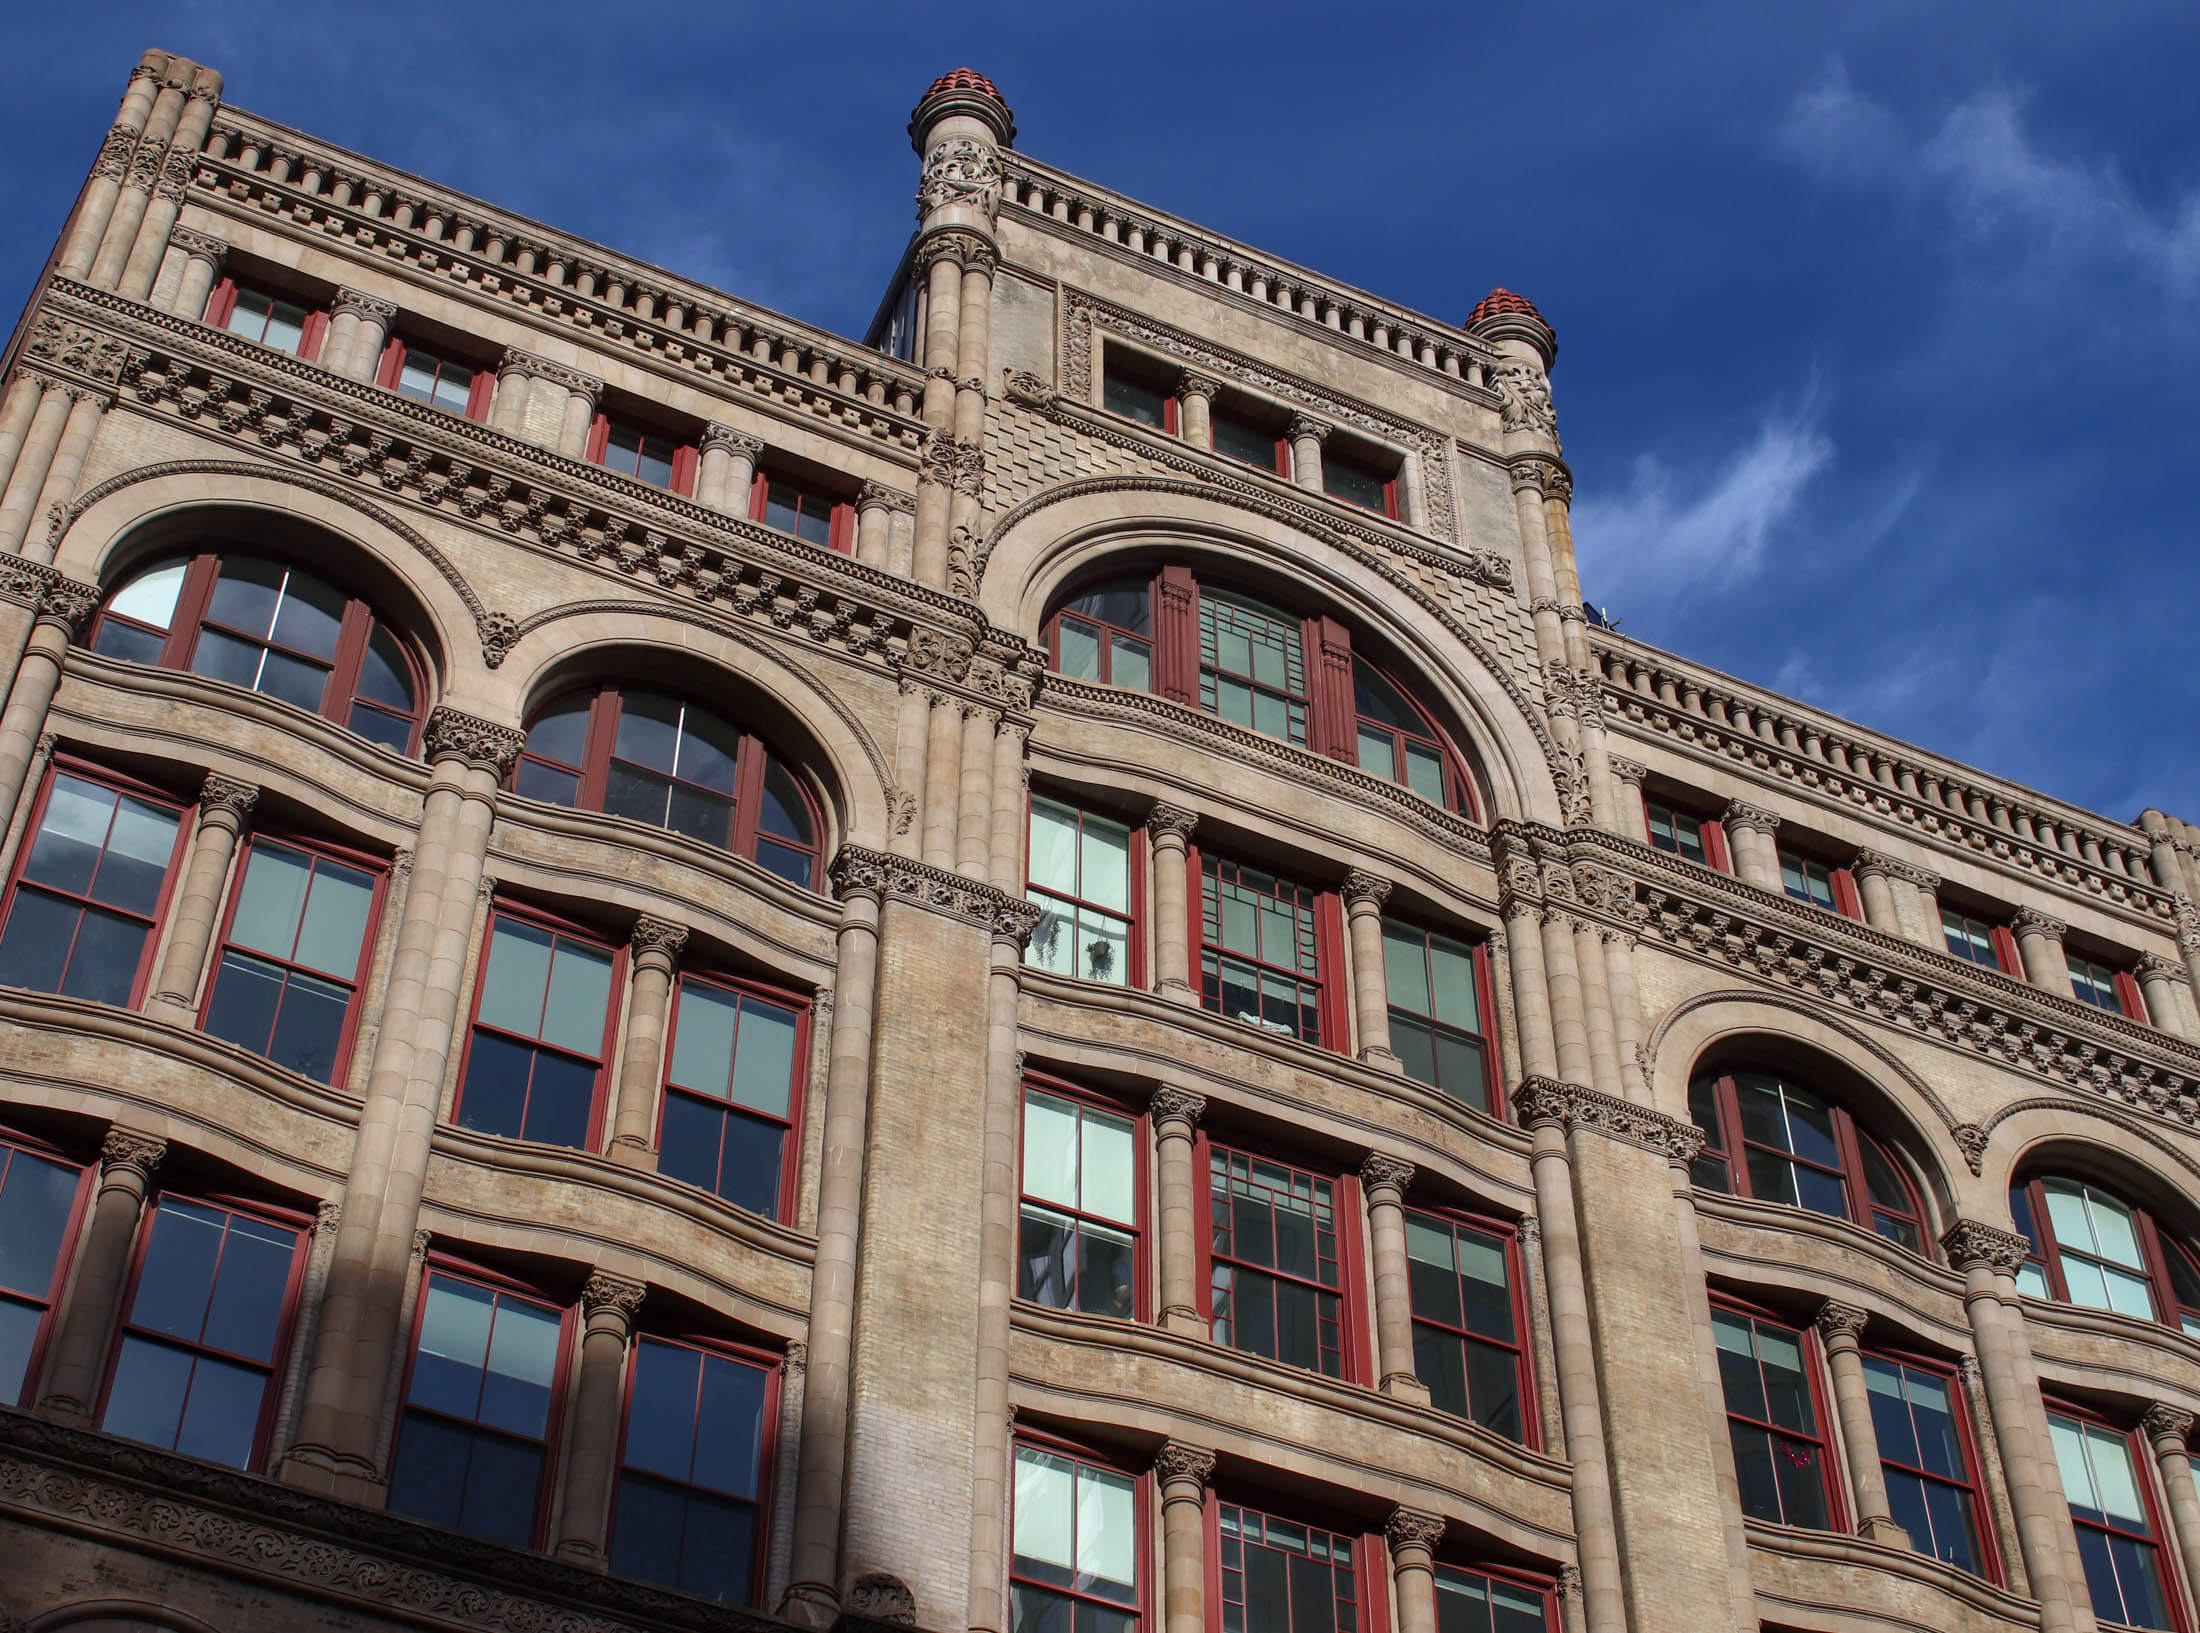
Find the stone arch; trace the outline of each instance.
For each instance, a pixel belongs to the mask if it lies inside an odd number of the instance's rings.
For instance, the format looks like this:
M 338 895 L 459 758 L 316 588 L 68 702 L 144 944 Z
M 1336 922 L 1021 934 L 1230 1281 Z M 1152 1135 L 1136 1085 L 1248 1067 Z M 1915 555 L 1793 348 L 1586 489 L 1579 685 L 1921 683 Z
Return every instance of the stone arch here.
M 757 725 L 777 751 L 808 771 L 837 839 L 882 849 L 888 844 L 893 780 L 890 760 L 857 713 L 836 691 L 786 657 L 762 634 L 712 617 L 699 609 L 642 601 L 590 600 L 540 612 L 515 626 L 504 682 L 510 689 L 512 720 L 523 723 L 540 703 L 570 685 L 635 670 L 659 675 L 670 683 L 707 684 L 712 676 L 728 678 L 744 699 L 755 702 Z
M 1662 1016 L 1640 1050 L 1640 1069 L 1656 1106 L 1686 1120 L 1689 1084 L 1703 1063 L 1749 1056 L 1787 1065 L 1822 1081 L 1881 1138 L 1901 1150 L 1919 1177 L 1929 1208 L 1943 1227 L 1960 1212 L 1961 1200 L 1953 1179 L 1967 1164 L 1954 1133 L 1958 1122 L 1943 1100 L 1919 1074 L 1866 1032 L 1791 995 L 1735 989 L 1694 995 Z
M 1997 1196 L 2005 1196 L 2016 1177 L 2050 1169 L 2093 1178 L 2172 1222 L 2188 1241 L 2200 1244 L 2200 1207 L 2191 1199 L 2200 1192 L 2200 1162 L 2181 1150 L 2138 1113 L 2109 1101 L 2062 1096 L 2033 1096 L 2004 1105 L 1981 1125 L 1989 1140 L 1982 1157 L 1981 1182 Z M 2122 1141 L 2105 1138 L 2101 1123 L 2121 1132 Z
M 1071 483 L 1024 502 L 1001 520 L 980 547 L 979 601 L 992 623 L 1032 638 L 1061 587 L 1115 555 L 1166 542 L 1184 552 L 1232 563 L 1249 578 L 1273 577 L 1306 590 L 1402 656 L 1409 680 L 1462 725 L 1488 785 L 1492 815 L 1565 823 L 1562 789 L 1577 773 L 1511 669 L 1462 615 L 1461 606 L 1484 597 L 1496 598 L 1508 620 L 1518 613 L 1510 597 L 1322 527 L 1252 497 L 1181 479 L 1117 477 Z
M 80 1602 L 50 1610 L 23 1623 L 26 1633 L 119 1633 L 217 1633 L 210 1624 L 173 1608 L 141 1601 L 108 1599 Z

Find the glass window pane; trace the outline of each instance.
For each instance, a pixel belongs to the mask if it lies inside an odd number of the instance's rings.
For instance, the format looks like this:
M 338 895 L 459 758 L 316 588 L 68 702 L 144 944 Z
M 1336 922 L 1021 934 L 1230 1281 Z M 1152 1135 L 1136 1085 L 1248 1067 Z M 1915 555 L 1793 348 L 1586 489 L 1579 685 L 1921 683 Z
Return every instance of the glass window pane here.
M 230 935 L 231 943 L 288 960 L 292 955 L 313 869 L 313 858 L 292 848 L 255 840 L 250 849 Z
M 499 1300 L 484 1376 L 479 1422 L 539 1439 L 546 1426 L 561 1325 L 556 1313 L 506 1297 Z
M 233 557 L 223 560 L 209 602 L 208 619 L 235 631 L 264 639 L 273 633 L 287 571 L 274 563 L 248 558 Z
M 1077 1481 L 1077 1563 L 1081 1576 L 1094 1583 L 1135 1584 L 1136 1575 L 1137 1529 L 1135 1522 L 1135 1486 L 1128 1478 L 1081 1466 Z
M 1128 1223 L 1135 1219 L 1135 1163 L 1134 1124 L 1126 1119 L 1088 1110 L 1083 1115 L 1082 1199 L 1084 1211 Z
M 1385 922 L 1383 929 L 1384 961 L 1388 998 L 1391 1005 L 1419 1015 L 1428 1015 L 1433 1011 L 1425 937 L 1421 933 Z
M 792 773 L 776 759 L 767 759 L 758 816 L 760 831 L 806 845 L 814 838 L 808 806 Z
M 1110 639 L 1110 678 L 1113 685 L 1129 689 L 1151 690 L 1151 665 L 1150 646 L 1145 642 L 1114 634 Z
M 2102 1255 L 2117 1264 L 2130 1269 L 2143 1269 L 2144 1262 L 2137 1238 L 2135 1215 L 2128 1206 L 2098 1190 L 2088 1187 L 2085 1198 L 2095 1240 Z
M 264 1363 L 272 1363 L 298 1237 L 295 1231 L 238 1216 L 231 1216 L 222 1261 L 206 1316 L 202 1342 L 217 1349 Z
M 1079 1207 L 1078 1108 L 1069 1102 L 1034 1091 L 1027 1091 L 1025 1102 L 1023 1164 L 1023 1190 L 1026 1195 L 1074 1209 Z
M 264 1052 L 277 1064 L 324 1082 L 332 1081 L 352 989 L 300 972 L 288 974 L 278 1014 Z
M 174 847 L 180 818 L 173 812 L 124 795 L 118 800 L 106 850 L 90 893 L 99 902 L 148 916 L 154 911 Z
M 173 1198 L 163 1198 L 155 1211 L 144 1262 L 128 1319 L 131 1325 L 196 1343 L 200 1339 L 223 1245 L 226 1217 L 222 1212 Z
M 1101 631 L 1083 621 L 1064 616 L 1057 625 L 1058 658 L 1057 671 L 1066 677 L 1094 681 L 1102 680 L 1101 657 Z
M 693 1477 L 696 1483 L 718 1492 L 750 1500 L 758 1495 L 762 1422 L 766 1377 L 763 1369 L 720 1356 L 704 1356 L 697 1420 L 696 1451 Z
M 1391 733 L 1362 723 L 1358 728 L 1357 757 L 1360 768 L 1379 778 L 1393 781 L 1398 780 L 1396 741 Z
M 495 1295 L 474 1285 L 437 1275 L 430 1277 L 408 1397 L 410 1403 L 471 1420 L 479 1404 L 482 1368 L 487 1355 Z
M 1067 896 L 1079 896 L 1078 881 L 1079 844 L 1078 819 L 1075 809 L 1036 797 L 1032 801 L 1030 831 L 1030 878 L 1033 883 Z
M 7 1164 L 0 1176 L 0 1288 L 42 1299 L 49 1293 L 79 1181 L 79 1170 L 26 1152 L 0 1147 L 0 1160 Z M 7 1377 L 0 1376 L 0 1401 L 13 1401 Z
M 363 654 L 356 694 L 360 697 L 408 714 L 415 703 L 410 668 L 405 660 L 402 646 L 391 632 L 378 624 L 374 627 Z
M 731 1082 L 734 1043 L 740 1011 L 738 996 L 704 984 L 682 982 L 677 1002 L 672 1062 L 668 1075 L 670 1082 L 717 1099 L 726 1098 Z
M 781 1118 L 788 1116 L 795 1066 L 795 1050 L 799 1017 L 797 1011 L 750 997 L 743 997 L 731 1097 L 741 1105 Z
M 1480 1032 L 1473 951 L 1463 944 L 1431 937 L 1430 954 L 1436 1019 L 1469 1032 Z
M 326 662 L 334 659 L 348 598 L 331 585 L 302 571 L 289 571 L 271 634 L 277 643 Z
M 549 983 L 554 937 L 548 932 L 523 922 L 500 917 L 495 922 L 479 1008 L 479 1022 L 530 1037 L 537 1037 L 543 1024 L 543 1006 Z
M 165 631 L 170 628 L 176 604 L 188 567 L 187 562 L 173 562 L 142 573 L 114 595 L 108 604 L 110 611 Z
M 547 1006 L 542 1035 L 545 1042 L 592 1058 L 602 1054 L 613 959 L 609 953 L 560 938 L 551 967 Z
M 363 949 L 374 886 L 372 874 L 322 859 L 316 867 L 295 955 L 297 962 L 349 979 L 356 974 Z
M 624 1460 L 627 1467 L 647 1470 L 686 1483 L 692 1467 L 695 1417 L 703 1356 L 698 1350 L 645 1337 L 634 1347 L 634 1376 L 627 1425 Z
M 1018 1568 L 1044 1579 L 1051 1579 L 1045 1566 L 1057 1567 L 1064 1586 L 1075 1569 L 1075 1467 L 1066 1459 L 1019 1447 L 1016 1457 L 1013 1532 L 1013 1547 Z
M 1129 831 L 1126 826 L 1089 816 L 1084 819 L 1081 858 L 1081 896 L 1097 905 L 1123 914 L 1129 910 Z

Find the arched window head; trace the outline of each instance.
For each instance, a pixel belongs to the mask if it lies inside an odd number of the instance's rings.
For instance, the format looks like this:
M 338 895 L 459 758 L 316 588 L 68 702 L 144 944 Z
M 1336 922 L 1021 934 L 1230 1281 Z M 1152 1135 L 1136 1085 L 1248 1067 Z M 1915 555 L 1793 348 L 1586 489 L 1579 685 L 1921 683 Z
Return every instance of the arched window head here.
M 1690 1114 L 1706 1140 L 1692 1171 L 1695 1184 L 1706 1188 L 1802 1208 L 1868 1226 L 1878 1234 L 1915 1252 L 1925 1253 L 1924 1212 L 1916 1190 L 1895 1154 L 1859 1126 L 1850 1112 L 1792 1074 L 1744 1069 L 1702 1072 L 1690 1083 Z
M 1334 618 L 1303 615 L 1227 587 L 1204 583 L 1187 567 L 1171 564 L 1152 574 L 1108 578 L 1057 602 L 1042 630 L 1053 670 L 1071 678 L 1155 693 L 1279 740 L 1305 747 L 1404 786 L 1446 809 L 1480 816 L 1475 784 L 1462 757 L 1425 707 L 1354 645 L 1351 633 Z
M 513 777 L 516 791 L 529 797 L 629 818 L 673 831 L 746 857 L 805 890 L 817 887 L 819 818 L 810 798 L 795 775 L 756 735 L 691 701 L 668 693 L 609 686 L 564 694 L 535 715 Z
M 224 552 L 167 557 L 138 571 L 108 596 L 92 633 L 92 648 L 103 655 L 186 670 L 269 695 L 309 710 L 400 754 L 410 754 L 417 744 L 424 690 L 422 669 L 410 651 L 364 600 L 303 569 L 249 554 Z
M 2030 1295 L 2162 1322 L 2200 1336 L 2200 1264 L 2190 1247 L 2159 1222 L 2153 1214 L 2093 1182 L 2062 1174 L 2041 1174 L 2011 1187 L 2012 1222 L 2031 1244 L 2032 1254 L 2017 1275 L 2019 1289 Z

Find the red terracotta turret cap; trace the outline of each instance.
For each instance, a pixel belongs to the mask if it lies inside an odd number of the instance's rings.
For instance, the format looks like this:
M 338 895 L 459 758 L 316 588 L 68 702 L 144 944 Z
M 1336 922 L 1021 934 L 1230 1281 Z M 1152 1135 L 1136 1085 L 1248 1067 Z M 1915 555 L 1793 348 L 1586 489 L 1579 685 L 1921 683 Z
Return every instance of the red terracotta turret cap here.
M 1533 303 L 1523 295 L 1501 288 L 1493 290 L 1472 308 L 1464 326 L 1468 331 L 1486 339 L 1517 338 L 1525 340 L 1543 355 L 1546 369 L 1555 360 L 1556 348 L 1555 332 Z
M 966 65 L 942 75 L 929 88 L 912 115 L 910 133 L 913 143 L 923 152 L 925 133 L 940 120 L 956 113 L 979 118 L 992 128 L 1001 146 L 1012 146 L 1015 133 L 1013 115 L 993 81 Z

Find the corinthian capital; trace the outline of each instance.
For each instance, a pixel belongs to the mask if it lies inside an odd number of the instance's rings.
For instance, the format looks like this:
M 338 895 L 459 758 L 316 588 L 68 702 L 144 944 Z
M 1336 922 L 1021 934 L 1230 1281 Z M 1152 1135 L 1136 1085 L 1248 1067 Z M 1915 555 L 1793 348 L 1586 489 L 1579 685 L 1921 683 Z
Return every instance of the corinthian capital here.
M 1216 1454 L 1208 1450 L 1173 1440 L 1164 1444 L 1154 1459 L 1154 1472 L 1164 1490 L 1172 1484 L 1187 1483 L 1203 1488 L 1212 1475 L 1216 1464 Z
M 1942 1244 L 1951 1265 L 1961 1272 L 1982 1265 L 1997 1274 L 2015 1275 L 2031 1254 L 2030 1242 L 2021 1235 L 1973 1220 L 1957 1219 L 1943 1235 Z
M 134 1174 L 141 1183 L 146 1182 L 165 1156 L 167 1142 L 163 1139 L 113 1125 L 104 1137 L 101 1150 L 101 1170 L 104 1175 L 123 1170 Z
M 1775 836 L 1782 820 L 1778 814 L 1740 800 L 1733 800 L 1723 814 L 1723 824 L 1729 832 L 1742 831 L 1756 832 L 1769 836 Z
M 2012 928 L 2020 938 L 2028 935 L 2043 936 L 2059 944 L 2064 940 L 2068 927 L 2065 922 L 2035 907 L 2026 906 L 2018 909 L 2012 918 Z

